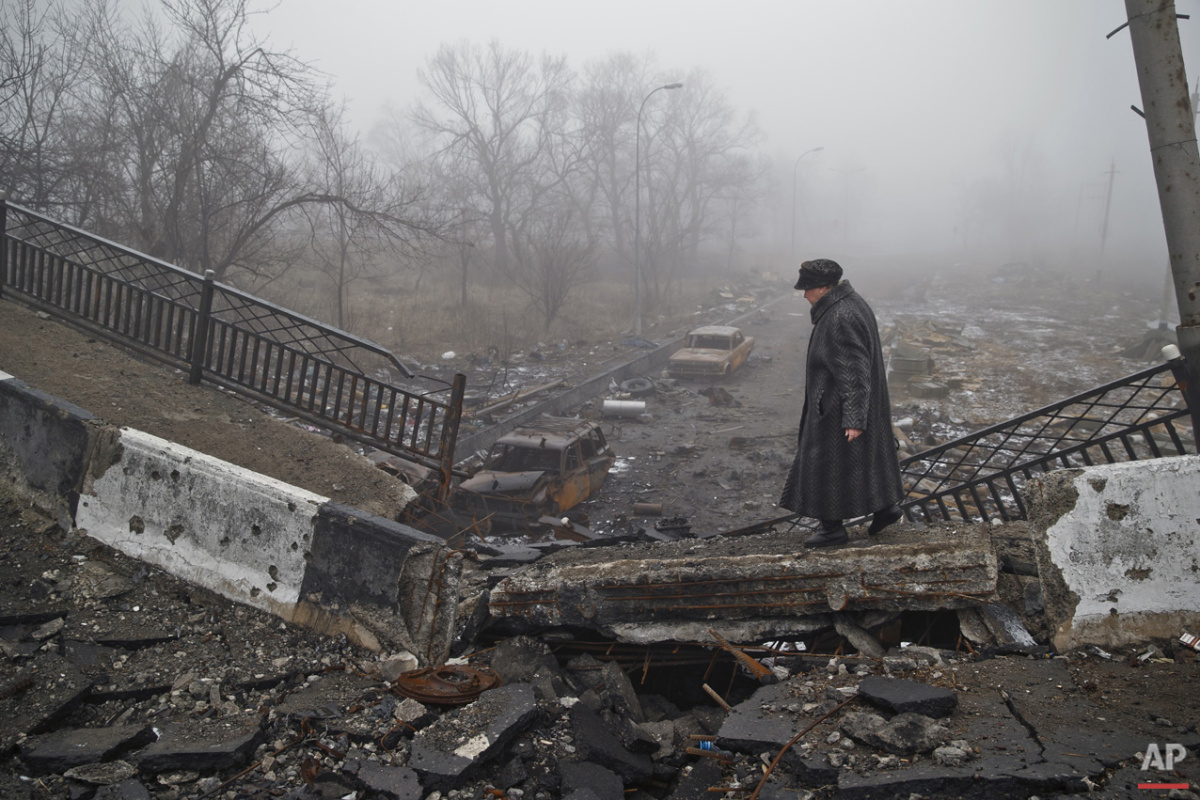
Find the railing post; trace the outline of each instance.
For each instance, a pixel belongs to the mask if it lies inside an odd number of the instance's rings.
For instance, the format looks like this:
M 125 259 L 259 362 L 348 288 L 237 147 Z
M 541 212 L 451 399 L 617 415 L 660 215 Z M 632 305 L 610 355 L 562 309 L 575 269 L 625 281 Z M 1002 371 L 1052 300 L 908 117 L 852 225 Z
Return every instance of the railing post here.
M 7 232 L 7 197 L 6 192 L 0 191 L 0 299 L 4 294 L 4 286 L 8 278 L 8 272 L 9 248 Z
M 437 497 L 439 503 L 447 503 L 451 485 L 456 443 L 465 392 L 466 376 L 458 372 L 453 379 L 451 395 L 447 410 L 447 417 L 443 425 L 439 447 L 440 457 Z
M 1192 428 L 1193 445 L 1200 454 L 1200 387 L 1190 380 L 1187 359 L 1181 355 L 1176 347 L 1169 345 L 1163 348 L 1163 354 L 1184 397 L 1190 416 Z
M 190 350 L 189 359 L 191 364 L 188 382 L 192 385 L 197 385 L 201 382 L 204 364 L 208 348 L 208 343 L 215 274 L 212 270 L 206 270 L 200 300 L 200 305 L 195 318 L 190 344 Z

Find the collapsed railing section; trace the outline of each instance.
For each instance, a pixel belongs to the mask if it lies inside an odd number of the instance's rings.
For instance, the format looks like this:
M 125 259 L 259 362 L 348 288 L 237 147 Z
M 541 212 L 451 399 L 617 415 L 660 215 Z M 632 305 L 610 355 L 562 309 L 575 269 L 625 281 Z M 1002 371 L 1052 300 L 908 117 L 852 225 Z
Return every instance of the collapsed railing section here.
M 5 201 L 0 195 L 0 230 L 4 233 L 0 263 L 0 291 L 128 347 L 187 370 L 193 385 L 204 378 L 319 426 L 332 429 L 360 443 L 422 464 L 439 472 L 439 500 L 449 493 L 466 376 L 456 375 L 453 383 L 424 390 L 396 385 L 395 379 L 416 377 L 406 366 L 377 344 L 287 310 L 213 280 L 128 249 Z
M 907 496 L 901 506 L 909 520 L 1009 520 L 1026 518 L 1026 511 L 1020 489 L 1034 475 L 1059 469 L 1156 458 L 1197 452 L 1182 386 L 1187 386 L 1183 359 L 1175 359 L 904 459 L 900 465 Z

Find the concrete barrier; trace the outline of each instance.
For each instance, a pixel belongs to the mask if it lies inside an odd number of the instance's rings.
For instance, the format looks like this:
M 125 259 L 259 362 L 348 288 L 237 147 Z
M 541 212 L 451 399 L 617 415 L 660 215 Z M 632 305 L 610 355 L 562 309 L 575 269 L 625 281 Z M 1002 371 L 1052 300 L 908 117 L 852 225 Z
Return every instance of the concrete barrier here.
M 0 371 L 0 478 L 16 489 L 18 493 L 56 519 L 61 527 L 69 529 L 88 457 L 90 429 L 96 420 L 88 411 L 37 390 L 8 374 Z
M 358 509 L 334 503 L 323 503 L 316 516 L 311 552 L 303 578 L 295 618 L 314 628 L 328 629 L 319 619 L 329 619 L 336 631 L 338 619 L 352 619 L 357 624 L 381 636 L 386 644 L 403 646 L 427 665 L 443 663 L 449 655 L 457 620 L 458 590 L 462 574 L 463 554 L 446 548 L 444 540 L 394 521 L 364 513 Z
M 76 515 L 76 526 L 94 538 L 130 556 L 160 567 L 179 578 L 290 620 L 305 572 L 305 556 L 311 551 L 314 528 L 313 521 L 326 498 L 249 471 L 204 454 L 136 430 L 106 428 L 85 482 Z
M 340 504 L 313 493 L 148 434 L 104 424 L 88 412 L 31 388 L 9 375 L 0 372 L 0 479 L 54 513 L 65 530 L 74 527 L 127 555 L 231 599 L 328 634 L 344 634 L 353 642 L 374 649 L 407 649 L 429 666 L 447 658 L 456 620 L 461 559 L 438 538 Z
M 1039 477 L 1026 487 L 1031 521 L 1045 534 L 1034 537 L 1048 620 L 1055 648 L 1063 651 L 1088 644 L 1113 647 L 1155 639 L 1174 639 L 1185 631 L 1200 632 L 1200 456 L 1184 456 L 1059 471 Z

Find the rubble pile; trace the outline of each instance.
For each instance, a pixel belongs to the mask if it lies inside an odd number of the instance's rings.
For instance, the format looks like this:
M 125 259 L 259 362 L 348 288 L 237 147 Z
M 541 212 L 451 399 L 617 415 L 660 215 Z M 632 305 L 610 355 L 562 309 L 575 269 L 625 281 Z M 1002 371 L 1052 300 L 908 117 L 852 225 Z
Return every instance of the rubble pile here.
M 1051 657 L 1044 647 L 961 645 L 955 650 L 895 643 L 909 625 L 896 614 L 809 638 L 812 649 L 741 649 L 723 642 L 653 646 L 638 656 L 602 643 L 589 649 L 569 631 L 464 642 L 465 652 L 430 675 L 405 653 L 375 653 L 321 637 L 196 589 L 7 503 L 3 505 L 0 604 L 0 715 L 4 719 L 0 795 L 6 798 L 357 798 L 578 798 L 751 796 L 841 797 L 1059 794 L 1133 779 L 1151 735 L 1200 747 L 1193 704 L 1178 707 L 1182 716 L 1123 714 L 1089 667 L 1120 668 L 1149 688 L 1156 669 L 1184 672 L 1185 686 L 1153 709 L 1182 699 L 1196 673 L 1195 652 L 1163 645 L 1123 663 L 1106 653 Z M 979 610 L 981 628 L 1003 629 Z M 1079 719 L 1102 719 L 1103 725 L 1080 727 Z M 680 649 L 701 657 L 677 660 Z

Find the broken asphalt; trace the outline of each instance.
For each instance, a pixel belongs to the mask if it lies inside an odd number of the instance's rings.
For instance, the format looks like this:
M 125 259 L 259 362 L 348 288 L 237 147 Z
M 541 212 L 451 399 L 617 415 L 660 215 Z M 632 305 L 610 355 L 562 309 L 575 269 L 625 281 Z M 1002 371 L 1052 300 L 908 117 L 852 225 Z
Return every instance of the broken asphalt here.
M 474 670 L 499 676 L 498 686 L 446 705 L 435 691 L 418 701 L 403 674 L 416 664 L 402 653 L 374 653 L 321 637 L 188 586 L 22 509 L 10 498 L 3 504 L 0 707 L 5 758 L 0 795 L 6 798 L 468 798 L 584 798 L 785 797 L 1141 797 L 1140 782 L 1195 784 L 1200 753 L 1194 688 L 1200 671 L 1193 651 L 1167 644 L 1119 653 L 969 648 L 937 631 L 950 621 L 937 615 L 898 620 L 872 634 L 880 653 L 868 657 L 836 635 L 813 639 L 807 652 L 754 647 L 738 658 L 712 640 L 635 648 L 560 631 L 537 638 L 515 635 L 477 643 L 448 669 L 449 684 Z M 1140 769 L 1147 751 L 1170 743 L 1182 745 L 1190 755 L 1169 771 Z M 921 636 L 936 645 L 898 645 Z

